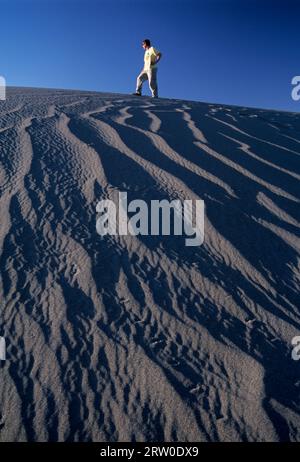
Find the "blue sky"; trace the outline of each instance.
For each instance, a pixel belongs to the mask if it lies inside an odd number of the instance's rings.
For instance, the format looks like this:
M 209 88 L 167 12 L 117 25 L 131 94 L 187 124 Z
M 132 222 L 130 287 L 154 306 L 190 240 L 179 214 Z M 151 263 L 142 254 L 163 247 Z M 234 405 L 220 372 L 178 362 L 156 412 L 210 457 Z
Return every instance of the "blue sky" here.
M 8 85 L 76 89 L 126 93 L 134 92 L 136 76 L 143 66 L 142 38 L 150 38 L 153 45 L 163 53 L 158 75 L 160 96 L 201 101 L 300 111 L 300 101 L 293 101 L 291 97 L 291 80 L 294 75 L 300 75 L 299 40 L 300 1 L 294 0 L 89 0 L 0 0 L 1 27 L 0 31 L 1 49 L 0 72 L 6 79 Z M 150 94 L 146 84 L 145 93 Z

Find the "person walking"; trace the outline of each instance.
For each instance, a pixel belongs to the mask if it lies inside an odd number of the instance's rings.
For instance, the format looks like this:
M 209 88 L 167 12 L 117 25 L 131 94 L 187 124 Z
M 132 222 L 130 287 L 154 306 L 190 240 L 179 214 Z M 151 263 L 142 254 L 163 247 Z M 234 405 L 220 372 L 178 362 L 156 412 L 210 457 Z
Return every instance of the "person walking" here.
M 150 39 L 146 39 L 142 41 L 142 46 L 145 50 L 144 59 L 144 67 L 140 74 L 138 75 L 137 80 L 136 87 L 136 91 L 133 95 L 141 96 L 143 83 L 148 79 L 150 89 L 153 97 L 158 97 L 157 74 L 157 64 L 160 60 L 162 56 L 162 53 L 155 49 L 151 44 Z

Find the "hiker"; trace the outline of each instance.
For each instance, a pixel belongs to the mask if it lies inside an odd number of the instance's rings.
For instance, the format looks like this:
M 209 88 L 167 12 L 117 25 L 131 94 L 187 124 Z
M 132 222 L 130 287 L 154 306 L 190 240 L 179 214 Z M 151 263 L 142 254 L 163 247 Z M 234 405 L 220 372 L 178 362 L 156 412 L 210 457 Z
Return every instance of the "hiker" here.
M 141 96 L 142 92 L 142 86 L 144 81 L 148 79 L 151 92 L 153 98 L 158 97 L 157 78 L 157 64 L 160 60 L 162 56 L 162 53 L 155 49 L 151 44 L 149 39 L 145 39 L 142 43 L 142 47 L 143 47 L 145 51 L 144 58 L 144 67 L 142 71 L 137 78 L 136 91 L 133 95 Z

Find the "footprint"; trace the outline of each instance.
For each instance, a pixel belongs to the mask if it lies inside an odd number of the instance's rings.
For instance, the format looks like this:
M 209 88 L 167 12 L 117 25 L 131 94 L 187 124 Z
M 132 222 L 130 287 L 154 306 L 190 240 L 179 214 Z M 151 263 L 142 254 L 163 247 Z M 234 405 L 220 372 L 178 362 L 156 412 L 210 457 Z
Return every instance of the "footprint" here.
M 3 415 L 1 413 L 0 415 L 0 429 L 2 429 L 3 428 L 5 424 L 5 420 Z

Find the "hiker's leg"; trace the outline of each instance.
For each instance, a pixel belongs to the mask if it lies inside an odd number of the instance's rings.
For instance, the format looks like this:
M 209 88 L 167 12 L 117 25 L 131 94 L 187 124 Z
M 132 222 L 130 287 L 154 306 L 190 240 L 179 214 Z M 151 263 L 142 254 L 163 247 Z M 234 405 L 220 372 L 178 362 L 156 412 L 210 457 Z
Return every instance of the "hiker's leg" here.
M 158 93 L 157 78 L 157 68 L 153 68 L 148 71 L 149 86 L 153 97 L 158 97 Z
M 142 91 L 142 86 L 144 81 L 148 79 L 148 77 L 147 72 L 143 71 L 138 75 L 136 85 L 136 91 L 137 93 L 141 93 Z

